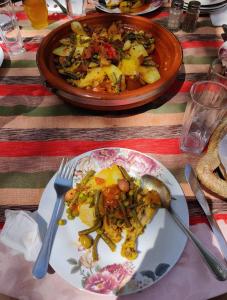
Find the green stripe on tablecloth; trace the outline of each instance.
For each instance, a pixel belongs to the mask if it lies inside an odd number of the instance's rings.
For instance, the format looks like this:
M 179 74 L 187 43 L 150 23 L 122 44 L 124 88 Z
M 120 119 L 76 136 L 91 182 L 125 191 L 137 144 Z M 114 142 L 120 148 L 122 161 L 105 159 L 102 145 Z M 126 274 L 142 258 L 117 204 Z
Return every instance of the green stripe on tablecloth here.
M 44 172 L 25 173 L 21 172 L 14 172 L 0 173 L 0 188 L 44 188 L 50 179 L 54 174 L 54 172 L 52 171 L 46 171 Z
M 0 116 L 9 116 L 24 115 L 32 117 L 49 116 L 58 116 L 75 115 L 79 115 L 80 111 L 76 108 L 70 105 L 64 104 L 63 105 L 59 105 L 47 107 L 35 107 L 37 108 L 22 105 L 10 106 L 0 106 Z M 171 113 L 180 113 L 184 111 L 187 104 L 183 103 L 166 103 L 158 108 L 149 110 L 150 113 L 160 114 Z
M 31 189 L 44 188 L 47 184 L 54 174 L 54 172 L 52 171 L 46 171 L 44 172 L 25 173 L 21 172 L 14 172 L 0 173 L 0 188 L 22 188 Z M 184 183 L 185 181 L 184 174 L 184 170 L 182 169 L 170 169 L 170 170 L 173 174 L 177 180 L 179 182 Z
M 14 60 L 8 61 L 10 60 L 5 60 L 2 66 L 2 68 L 30 68 L 37 67 L 36 60 L 20 60 L 12 61 Z
M 210 57 L 212 56 L 206 57 L 200 57 L 195 55 L 193 56 L 194 55 L 190 55 L 188 56 L 184 56 L 183 60 L 184 64 L 210 64 L 216 57 L 214 56 Z

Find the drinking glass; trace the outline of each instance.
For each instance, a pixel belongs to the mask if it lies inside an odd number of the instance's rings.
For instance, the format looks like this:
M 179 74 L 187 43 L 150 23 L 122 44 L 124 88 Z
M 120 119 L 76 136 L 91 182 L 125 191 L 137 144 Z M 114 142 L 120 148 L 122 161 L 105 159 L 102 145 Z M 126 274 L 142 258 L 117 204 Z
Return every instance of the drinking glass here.
M 193 84 L 190 91 L 191 98 L 188 103 L 186 109 L 184 116 L 183 125 L 182 135 L 180 141 L 180 147 L 182 151 L 195 153 L 196 154 L 200 154 L 205 147 L 213 131 L 227 111 L 227 87 L 222 84 L 218 82 L 212 81 L 201 81 Z
M 25 12 L 29 19 L 33 28 L 38 29 L 46 28 L 48 25 L 48 12 L 45 0 L 23 0 L 23 4 Z
M 10 54 L 14 55 L 19 54 L 25 51 L 23 44 L 23 42 L 18 24 L 16 18 L 13 6 L 11 0 L 6 0 L 4 1 L 0 1 L 0 36 Z

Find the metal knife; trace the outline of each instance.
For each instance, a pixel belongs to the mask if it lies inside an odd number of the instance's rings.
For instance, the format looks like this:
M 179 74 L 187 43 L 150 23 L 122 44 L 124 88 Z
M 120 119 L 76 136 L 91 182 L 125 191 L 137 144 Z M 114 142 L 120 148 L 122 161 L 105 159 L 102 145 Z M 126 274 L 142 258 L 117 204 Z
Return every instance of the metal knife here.
M 218 225 L 211 212 L 207 201 L 198 181 L 194 171 L 189 163 L 185 167 L 185 175 L 186 179 L 189 184 L 199 203 L 208 219 L 210 226 L 220 246 L 223 255 L 226 261 L 227 261 L 227 243 Z

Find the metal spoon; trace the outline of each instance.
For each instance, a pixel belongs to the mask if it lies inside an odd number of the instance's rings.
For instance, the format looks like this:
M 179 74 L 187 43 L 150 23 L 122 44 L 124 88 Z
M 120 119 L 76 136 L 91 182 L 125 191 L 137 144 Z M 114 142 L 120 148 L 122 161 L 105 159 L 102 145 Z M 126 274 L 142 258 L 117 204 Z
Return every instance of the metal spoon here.
M 193 233 L 185 226 L 180 218 L 174 211 L 171 207 L 171 195 L 169 190 L 167 186 L 160 180 L 153 176 L 147 174 L 142 176 L 142 186 L 150 190 L 156 190 L 160 195 L 161 200 L 163 208 L 167 209 L 170 214 L 178 225 L 186 235 L 190 238 L 193 243 L 197 248 L 205 262 L 209 268 L 215 275 L 218 280 L 223 281 L 227 280 L 227 268 L 223 264 L 219 262 L 217 258 L 203 245 L 201 243 Z

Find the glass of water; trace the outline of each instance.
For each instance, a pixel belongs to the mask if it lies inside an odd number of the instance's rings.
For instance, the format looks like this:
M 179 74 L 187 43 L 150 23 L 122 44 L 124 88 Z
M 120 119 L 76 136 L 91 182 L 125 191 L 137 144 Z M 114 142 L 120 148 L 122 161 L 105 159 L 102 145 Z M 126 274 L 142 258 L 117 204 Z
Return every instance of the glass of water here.
M 10 54 L 14 55 L 19 54 L 25 51 L 19 27 L 11 0 L 2 0 L 4 1 L 0 1 L 0 37 L 2 41 L 5 45 Z
M 182 135 L 180 141 L 180 146 L 181 150 L 185 152 L 189 152 L 197 154 L 201 153 L 205 147 L 213 131 L 221 120 L 227 111 L 227 87 L 219 82 L 213 81 L 201 81 L 193 84 L 190 91 L 191 98 L 187 105 L 186 110 L 184 115 Z

